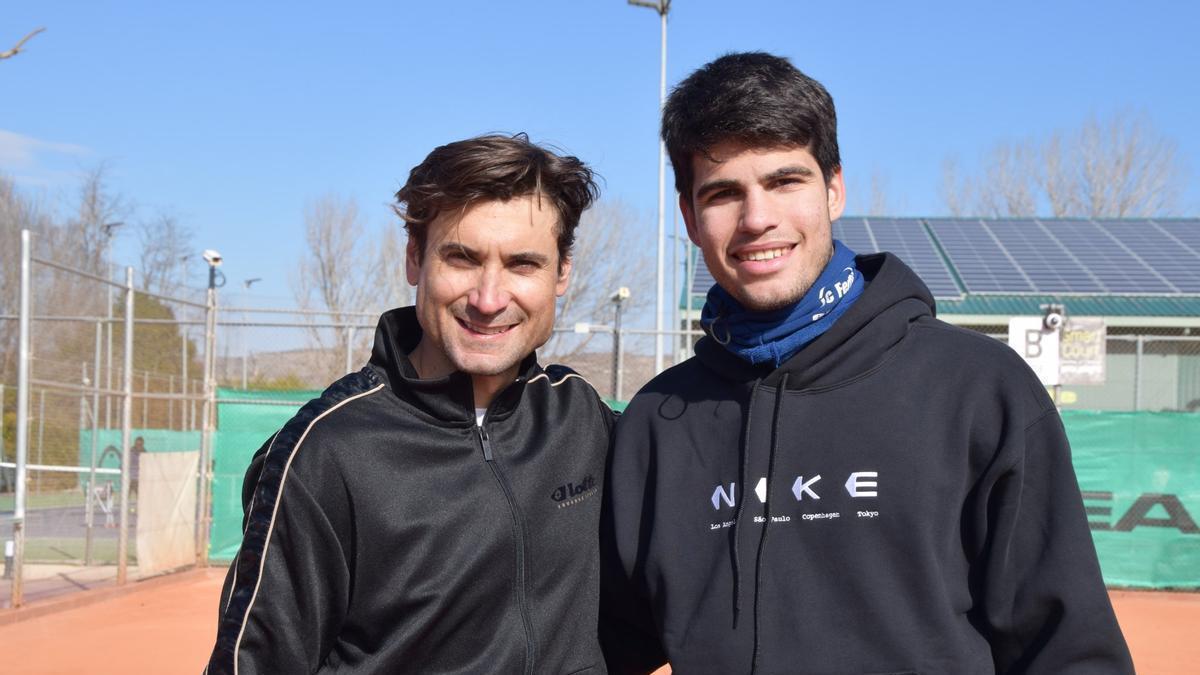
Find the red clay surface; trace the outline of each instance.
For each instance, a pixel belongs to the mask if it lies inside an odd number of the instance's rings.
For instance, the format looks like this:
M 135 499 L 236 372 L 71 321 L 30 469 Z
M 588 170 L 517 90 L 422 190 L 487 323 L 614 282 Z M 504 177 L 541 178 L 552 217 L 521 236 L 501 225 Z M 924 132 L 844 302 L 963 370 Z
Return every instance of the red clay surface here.
M 89 603 L 88 591 L 50 605 L 35 603 L 20 610 L 0 610 L 0 672 L 33 675 L 132 673 L 162 674 L 185 673 L 195 675 L 202 670 L 214 640 L 218 598 L 225 569 L 217 568 L 187 572 L 134 585 L 130 588 Z M 1200 593 L 1165 593 L 1114 591 L 1111 596 L 1140 675 L 1193 675 L 1200 671 Z

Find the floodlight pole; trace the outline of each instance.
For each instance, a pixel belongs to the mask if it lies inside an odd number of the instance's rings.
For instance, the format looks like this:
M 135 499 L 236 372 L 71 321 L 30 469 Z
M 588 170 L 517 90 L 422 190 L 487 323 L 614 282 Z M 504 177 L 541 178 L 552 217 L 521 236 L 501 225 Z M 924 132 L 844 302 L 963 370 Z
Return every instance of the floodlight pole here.
M 659 138 L 658 184 L 658 216 L 655 333 L 655 374 L 663 370 L 663 328 L 665 257 L 665 143 Z M 666 91 L 667 19 L 670 9 L 671 0 L 626 0 L 630 5 L 654 9 L 659 15 L 661 20 L 660 89 L 660 116 L 665 105 Z

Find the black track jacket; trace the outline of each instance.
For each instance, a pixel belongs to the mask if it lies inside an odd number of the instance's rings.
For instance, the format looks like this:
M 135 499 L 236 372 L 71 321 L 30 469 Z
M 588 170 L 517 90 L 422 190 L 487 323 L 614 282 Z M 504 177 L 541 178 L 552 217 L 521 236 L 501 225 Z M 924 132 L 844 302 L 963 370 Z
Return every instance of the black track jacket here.
M 390 311 L 381 317 L 369 365 L 343 378 L 301 409 L 257 454 L 246 477 L 247 522 L 243 543 L 227 578 L 216 643 L 206 672 L 239 674 L 338 672 L 369 673 L 605 673 L 597 640 L 599 495 L 612 414 L 585 381 L 564 368 L 540 369 L 533 354 L 522 363 L 519 378 L 492 401 L 481 429 L 476 426 L 470 377 L 459 372 L 440 380 L 419 380 L 407 357 L 422 335 L 412 307 Z
M 778 368 L 755 368 L 706 337 L 696 347 L 696 357 L 661 374 L 635 397 L 617 425 L 606 490 L 601 542 L 606 564 L 602 606 L 602 638 L 610 672 L 636 672 L 670 659 L 678 675 L 909 673 L 957 675 L 992 673 L 1084 674 L 1132 673 L 1132 664 L 1102 581 L 1061 421 L 1044 388 L 1015 352 L 997 340 L 936 321 L 926 286 L 893 255 L 879 254 L 856 259 L 869 284 L 856 302 L 830 329 Z

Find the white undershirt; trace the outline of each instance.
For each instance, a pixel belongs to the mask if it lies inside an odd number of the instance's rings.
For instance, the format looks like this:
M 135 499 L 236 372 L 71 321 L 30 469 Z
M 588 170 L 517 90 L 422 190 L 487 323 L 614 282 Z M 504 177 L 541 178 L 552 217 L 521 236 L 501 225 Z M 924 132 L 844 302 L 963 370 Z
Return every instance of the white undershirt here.
M 475 412 L 477 426 L 482 427 L 483 421 L 486 414 L 487 408 L 480 408 L 476 407 Z

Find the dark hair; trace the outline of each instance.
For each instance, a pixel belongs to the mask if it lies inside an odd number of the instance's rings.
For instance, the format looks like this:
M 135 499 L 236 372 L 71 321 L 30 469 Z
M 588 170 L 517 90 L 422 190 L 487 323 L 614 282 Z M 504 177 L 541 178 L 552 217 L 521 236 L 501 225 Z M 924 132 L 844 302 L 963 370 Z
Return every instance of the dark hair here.
M 454 142 L 436 148 L 418 165 L 411 170 L 408 181 L 395 195 L 397 203 L 393 209 L 404 220 L 409 236 L 423 254 L 427 228 L 440 214 L 457 210 L 462 212 L 475 203 L 495 200 L 504 201 L 529 195 L 548 198 L 558 213 L 557 239 L 560 264 L 569 257 L 581 215 L 598 197 L 599 191 L 593 171 L 575 156 L 562 156 L 531 142 L 526 134 L 519 133 L 512 136 L 492 134 Z
M 840 167 L 835 107 L 832 98 L 823 86 L 794 67 L 787 59 L 762 52 L 728 53 L 698 69 L 674 88 L 664 107 L 661 133 L 674 169 L 676 189 L 689 198 L 694 178 L 692 160 L 696 153 L 707 155 L 712 147 L 727 140 L 741 141 L 756 147 L 783 145 L 807 148 L 815 158 L 827 182 Z

